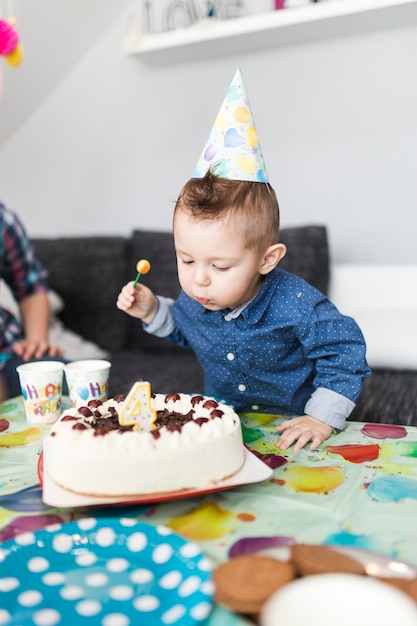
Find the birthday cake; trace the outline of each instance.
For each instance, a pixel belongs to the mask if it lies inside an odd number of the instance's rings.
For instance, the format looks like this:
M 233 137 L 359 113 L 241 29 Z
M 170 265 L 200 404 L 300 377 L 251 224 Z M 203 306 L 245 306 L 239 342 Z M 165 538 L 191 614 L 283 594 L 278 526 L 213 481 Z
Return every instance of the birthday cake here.
M 150 407 L 155 417 L 148 430 L 140 429 L 135 430 L 135 425 L 123 425 L 120 415 L 126 405 L 126 396 L 117 396 L 103 403 L 93 399 L 87 405 L 65 411 L 54 425 L 44 442 L 43 461 L 44 471 L 50 480 L 62 487 L 75 493 L 98 496 L 128 496 L 144 494 L 158 494 L 215 487 L 218 482 L 237 473 L 243 465 L 245 457 L 239 416 L 229 406 L 219 403 L 214 399 L 197 395 L 177 394 L 151 394 Z

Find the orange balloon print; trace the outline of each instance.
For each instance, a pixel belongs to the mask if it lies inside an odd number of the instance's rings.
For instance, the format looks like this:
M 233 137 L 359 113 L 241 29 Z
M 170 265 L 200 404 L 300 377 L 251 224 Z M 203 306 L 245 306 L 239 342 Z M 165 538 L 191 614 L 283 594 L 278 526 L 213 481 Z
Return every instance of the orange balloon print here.
M 376 460 L 379 455 L 380 448 L 378 444 L 368 444 L 364 445 L 360 444 L 348 444 L 340 446 L 327 446 L 326 451 L 334 454 L 338 454 L 351 463 L 362 463 Z
M 282 477 L 286 485 L 294 490 L 299 492 L 324 494 L 334 490 L 344 481 L 345 477 L 344 472 L 338 467 L 333 466 L 309 467 L 293 465 L 289 467 L 283 472 Z
M 249 513 L 242 512 L 242 513 L 237 514 L 237 518 L 241 521 L 246 522 L 252 522 L 256 521 L 256 517 L 253 514 Z

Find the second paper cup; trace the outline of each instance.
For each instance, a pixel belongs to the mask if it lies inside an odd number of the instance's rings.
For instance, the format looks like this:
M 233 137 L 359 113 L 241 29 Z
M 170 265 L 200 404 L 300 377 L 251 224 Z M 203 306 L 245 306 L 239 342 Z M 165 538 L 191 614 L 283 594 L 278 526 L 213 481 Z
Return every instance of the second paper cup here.
M 98 359 L 84 360 L 74 361 L 66 365 L 64 369 L 68 387 L 70 399 L 73 406 L 76 407 L 83 405 L 87 405 L 90 400 L 99 400 L 103 402 L 108 399 L 109 379 L 111 363 L 109 361 Z

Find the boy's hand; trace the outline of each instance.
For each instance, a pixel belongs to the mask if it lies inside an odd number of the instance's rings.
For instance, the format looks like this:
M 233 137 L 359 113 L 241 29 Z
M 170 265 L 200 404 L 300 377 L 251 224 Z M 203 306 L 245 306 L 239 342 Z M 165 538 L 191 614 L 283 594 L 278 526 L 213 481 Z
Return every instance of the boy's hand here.
M 333 430 L 331 426 L 322 422 L 316 418 L 308 415 L 294 418 L 284 421 L 276 427 L 276 430 L 283 433 L 276 444 L 280 448 L 286 450 L 292 443 L 297 442 L 294 446 L 294 451 L 300 450 L 310 441 L 312 442 L 310 448 L 315 449 L 326 439 L 329 437 Z
M 158 300 L 149 288 L 142 284 L 138 284 L 134 288 L 134 282 L 132 281 L 124 286 L 119 294 L 116 305 L 121 310 L 134 317 L 141 319 L 147 324 L 151 323 L 158 309 Z

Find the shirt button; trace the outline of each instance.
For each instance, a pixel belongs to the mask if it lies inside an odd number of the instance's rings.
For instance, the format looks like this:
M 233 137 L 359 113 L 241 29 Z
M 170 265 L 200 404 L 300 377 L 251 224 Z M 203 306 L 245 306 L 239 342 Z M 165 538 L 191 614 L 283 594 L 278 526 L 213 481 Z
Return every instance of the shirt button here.
M 233 319 L 228 315 L 227 314 L 224 316 L 224 320 L 226 321 L 230 321 Z
M 230 361 L 234 360 L 235 356 L 233 353 L 229 352 L 227 355 L 227 359 Z
M 238 390 L 242 392 L 246 390 L 246 386 L 243 384 L 239 384 L 238 386 Z
M 259 409 L 259 405 L 252 405 L 252 410 L 257 410 Z

